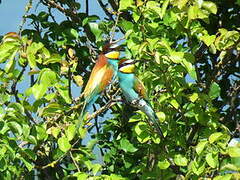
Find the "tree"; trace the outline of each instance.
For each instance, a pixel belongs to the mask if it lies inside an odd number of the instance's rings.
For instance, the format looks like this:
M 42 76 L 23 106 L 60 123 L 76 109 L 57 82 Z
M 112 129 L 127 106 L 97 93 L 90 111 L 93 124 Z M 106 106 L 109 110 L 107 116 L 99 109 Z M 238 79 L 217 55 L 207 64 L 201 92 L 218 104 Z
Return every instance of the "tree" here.
M 26 13 L 22 23 L 29 22 L 33 25 L 26 28 L 22 25 L 18 34 L 11 32 L 2 36 L 2 42 L 0 46 L 0 101 L 1 105 L 0 128 L 0 179 L 32 179 L 36 176 L 40 179 L 86 179 L 91 177 L 95 179 L 197 179 L 201 178 L 228 179 L 238 179 L 240 175 L 240 143 L 233 143 L 239 135 L 239 107 L 240 75 L 239 71 L 240 39 L 240 1 L 161 0 L 157 1 L 143 0 L 97 1 L 106 14 L 105 19 L 95 15 L 89 15 L 89 1 L 59 0 L 40 0 L 39 5 L 46 7 L 46 11 L 31 13 L 32 1 L 30 0 L 26 8 Z M 126 58 L 134 58 L 138 62 L 136 72 L 147 88 L 151 102 L 160 120 L 165 137 L 162 141 L 147 122 L 146 115 L 129 106 L 123 99 L 119 100 L 121 94 L 116 83 L 107 89 L 94 107 L 94 112 L 86 119 L 85 123 L 79 130 L 78 136 L 74 136 L 77 121 L 82 108 L 80 90 L 85 87 L 96 57 L 106 40 L 113 39 L 115 33 L 119 38 L 124 37 L 125 54 Z M 62 21 L 56 21 L 57 12 L 66 18 Z M 84 4 L 85 10 L 79 8 Z

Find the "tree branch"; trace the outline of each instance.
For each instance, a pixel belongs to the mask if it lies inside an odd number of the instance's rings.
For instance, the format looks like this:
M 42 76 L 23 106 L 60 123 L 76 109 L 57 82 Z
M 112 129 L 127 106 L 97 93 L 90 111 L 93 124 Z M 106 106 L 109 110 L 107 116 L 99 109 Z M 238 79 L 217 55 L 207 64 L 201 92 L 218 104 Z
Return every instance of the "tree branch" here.
M 18 92 L 16 88 L 17 86 L 18 81 L 20 80 L 24 73 L 26 69 L 26 66 L 24 66 L 21 71 L 16 80 L 15 79 L 11 87 L 11 92 L 12 90 L 11 94 L 13 94 L 15 98 L 16 102 L 20 103 L 20 100 L 18 96 Z M 29 111 L 28 110 L 24 108 L 24 111 L 27 116 L 30 120 L 31 121 L 35 124 L 37 124 L 36 122 Z

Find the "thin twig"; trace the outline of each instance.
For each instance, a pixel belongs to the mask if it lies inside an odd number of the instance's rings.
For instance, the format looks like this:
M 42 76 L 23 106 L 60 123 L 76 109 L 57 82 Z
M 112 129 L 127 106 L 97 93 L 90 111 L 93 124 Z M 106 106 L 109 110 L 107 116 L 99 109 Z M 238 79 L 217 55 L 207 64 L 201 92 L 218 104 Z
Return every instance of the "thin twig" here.
M 70 151 L 71 153 L 72 147 L 71 149 L 66 152 L 56 160 L 52 162 L 47 164 L 47 165 L 40 167 L 38 168 L 45 169 L 49 167 L 55 166 L 58 162 L 62 161 L 67 155 Z M 73 148 L 77 143 L 78 143 L 80 139 L 77 139 L 72 145 Z
M 118 103 L 119 102 L 123 101 L 121 100 L 123 99 L 114 99 L 116 100 L 111 100 L 97 111 L 92 114 L 91 115 L 87 117 L 87 122 L 84 124 L 88 124 L 90 121 L 90 120 L 94 118 L 100 114 L 107 110 L 111 107 Z
M 70 150 L 70 154 L 72 161 L 73 159 L 73 162 L 76 167 L 79 173 L 80 171 L 80 169 L 78 165 L 73 156 L 71 151 Z
M 110 41 L 108 42 L 112 43 L 115 33 L 117 24 L 118 22 L 120 13 L 118 13 L 116 17 L 116 19 L 114 25 L 111 30 L 112 33 L 110 37 Z
M 68 94 L 70 99 L 72 99 L 71 85 L 71 78 L 72 74 L 71 71 L 71 67 L 69 67 L 68 70 Z

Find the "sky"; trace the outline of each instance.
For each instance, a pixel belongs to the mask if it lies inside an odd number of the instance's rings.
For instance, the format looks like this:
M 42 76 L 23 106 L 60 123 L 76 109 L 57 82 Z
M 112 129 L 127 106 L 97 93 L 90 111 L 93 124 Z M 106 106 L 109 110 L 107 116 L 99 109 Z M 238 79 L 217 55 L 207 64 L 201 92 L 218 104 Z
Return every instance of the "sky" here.
M 27 0 L 2 0 L 2 2 L 0 5 L 0 23 L 1 21 L 0 30 L 0 35 L 2 35 L 8 32 L 17 31 L 19 26 L 21 22 L 21 20 L 25 10 L 24 10 L 26 3 L 27 5 Z

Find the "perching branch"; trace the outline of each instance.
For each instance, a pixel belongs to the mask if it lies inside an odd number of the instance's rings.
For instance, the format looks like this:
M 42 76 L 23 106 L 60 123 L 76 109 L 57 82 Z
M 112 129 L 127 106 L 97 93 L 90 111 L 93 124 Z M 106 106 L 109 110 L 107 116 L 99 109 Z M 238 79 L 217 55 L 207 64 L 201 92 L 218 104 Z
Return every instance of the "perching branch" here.
M 111 100 L 106 104 L 98 110 L 89 116 L 88 115 L 87 120 L 85 124 L 89 123 L 90 121 L 91 120 L 97 116 L 110 108 L 119 102 L 120 102 L 123 100 L 119 98 L 117 99 Z

